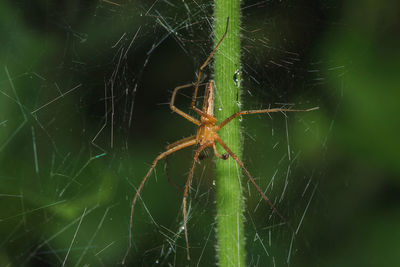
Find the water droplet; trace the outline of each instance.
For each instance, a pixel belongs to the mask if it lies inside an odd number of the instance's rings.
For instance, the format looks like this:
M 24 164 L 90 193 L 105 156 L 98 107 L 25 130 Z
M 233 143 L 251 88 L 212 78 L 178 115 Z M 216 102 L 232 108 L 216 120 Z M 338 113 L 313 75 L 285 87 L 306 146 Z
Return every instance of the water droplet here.
M 236 86 L 237 87 L 239 88 L 241 84 L 241 71 L 238 69 L 237 69 L 234 74 L 233 76 L 233 80 Z
M 185 229 L 184 226 L 181 226 L 180 229 L 182 231 Z
M 214 179 L 212 182 L 213 186 L 217 185 L 216 184 L 216 181 Z
M 222 108 L 220 107 L 217 109 L 220 111 L 222 111 Z

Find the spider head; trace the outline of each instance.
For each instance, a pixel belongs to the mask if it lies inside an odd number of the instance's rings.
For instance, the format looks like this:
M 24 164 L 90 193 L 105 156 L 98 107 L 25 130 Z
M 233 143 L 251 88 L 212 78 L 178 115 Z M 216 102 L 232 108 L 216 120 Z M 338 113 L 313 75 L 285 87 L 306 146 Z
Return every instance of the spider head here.
M 224 153 L 223 155 L 222 153 L 222 159 L 225 160 L 229 158 L 229 154 L 228 153 Z

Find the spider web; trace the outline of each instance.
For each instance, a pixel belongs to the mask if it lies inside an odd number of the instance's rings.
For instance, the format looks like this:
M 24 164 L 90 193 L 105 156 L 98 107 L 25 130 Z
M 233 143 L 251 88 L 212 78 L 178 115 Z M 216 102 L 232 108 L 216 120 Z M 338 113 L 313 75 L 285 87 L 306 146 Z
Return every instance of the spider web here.
M 1 3 L 7 27 L 2 29 L 6 42 L 2 44 L 0 76 L 0 175 L 1 225 L 0 262 L 4 265 L 45 265 L 50 266 L 119 265 L 128 246 L 129 210 L 132 198 L 152 160 L 168 143 L 193 134 L 195 127 L 167 109 L 170 93 L 177 86 L 194 81 L 197 70 L 212 48 L 212 4 L 208 1 L 106 1 L 35 3 L 28 1 Z M 249 266 L 282 265 L 306 265 L 306 258 L 315 252 L 308 247 L 313 228 L 321 216 L 319 183 L 324 180 L 324 163 L 334 115 L 315 112 L 253 116 L 243 118 L 244 162 L 257 182 L 293 226 L 296 234 L 271 211 L 248 181 L 243 177 L 247 262 Z M 329 99 L 340 100 L 340 93 L 323 91 L 334 80 L 340 80 L 347 68 L 342 64 L 331 61 L 313 52 L 324 29 L 310 29 L 325 13 L 336 12 L 336 8 L 327 6 L 293 6 L 288 2 L 261 2 L 243 3 L 243 102 L 238 103 L 243 110 L 281 106 L 301 108 L 319 107 L 335 111 L 337 104 L 329 105 Z M 216 266 L 216 242 L 214 162 L 213 153 L 208 153 L 197 167 L 191 187 L 188 224 L 192 261 L 186 262 L 184 234 L 181 211 L 182 193 L 167 182 L 161 161 L 143 191 L 135 209 L 133 236 L 134 245 L 128 257 L 128 264 L 135 266 Z M 177 152 L 169 161 L 169 177 L 182 188 L 191 163 L 192 150 Z M 188 106 L 190 90 L 179 95 L 178 106 Z M 311 16 L 294 19 L 292 15 L 313 10 Z M 323 27 L 331 27 L 333 21 L 327 20 Z M 212 78 L 208 69 L 205 80 Z

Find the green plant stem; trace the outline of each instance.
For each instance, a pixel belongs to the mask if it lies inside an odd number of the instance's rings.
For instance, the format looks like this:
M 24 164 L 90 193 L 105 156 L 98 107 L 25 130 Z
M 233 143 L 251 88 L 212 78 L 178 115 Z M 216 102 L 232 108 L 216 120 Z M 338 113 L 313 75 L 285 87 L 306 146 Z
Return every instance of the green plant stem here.
M 218 120 L 221 121 L 230 115 L 239 110 L 240 96 L 240 71 L 241 67 L 240 62 L 240 0 L 216 0 L 214 12 L 215 24 L 215 44 L 219 41 L 226 28 L 227 17 L 229 17 L 229 26 L 227 35 L 215 55 L 214 68 L 214 78 L 216 87 L 215 114 Z M 231 157 L 227 160 L 217 160 L 216 169 L 217 207 L 217 224 L 218 254 L 219 266 L 245 266 L 244 236 L 243 223 L 243 200 L 241 182 L 242 175 L 240 168 Z M 237 118 L 220 130 L 219 134 L 221 138 L 240 159 L 242 152 L 240 129 L 240 124 Z

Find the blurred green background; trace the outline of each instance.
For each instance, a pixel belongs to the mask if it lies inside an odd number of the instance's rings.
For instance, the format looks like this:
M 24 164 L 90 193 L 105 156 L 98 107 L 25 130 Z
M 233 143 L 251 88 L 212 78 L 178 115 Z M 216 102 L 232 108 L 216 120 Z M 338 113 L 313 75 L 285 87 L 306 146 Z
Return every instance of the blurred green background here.
M 167 105 L 173 88 L 194 81 L 199 67 L 212 49 L 212 3 L 207 1 L 1 1 L 0 9 L 0 266 L 48 266 L 119 265 L 128 246 L 130 203 L 135 191 L 154 158 L 169 143 L 192 134 L 195 128 L 179 116 L 171 113 Z M 397 1 L 244 1 L 242 11 L 243 103 L 239 103 L 242 109 L 254 109 L 293 104 L 297 108 L 321 107 L 317 112 L 244 117 L 242 121 L 245 165 L 298 233 L 294 236 L 260 199 L 255 190 L 244 180 L 247 261 L 250 266 L 398 266 L 400 262 L 400 222 L 399 143 L 396 138 L 400 125 L 395 110 L 399 100 L 400 40 L 398 36 L 400 10 Z M 189 228 L 192 262 L 185 261 L 181 208 L 182 193 L 168 183 L 161 163 L 145 187 L 134 214 L 134 247 L 130 253 L 127 266 L 216 266 L 215 215 L 213 157 L 211 152 L 198 166 L 192 186 Z M 169 161 L 169 177 L 182 187 L 191 162 L 192 150 L 177 152 Z M 187 111 L 189 91 L 179 96 L 178 105 Z M 209 68 L 206 80 L 213 77 Z

